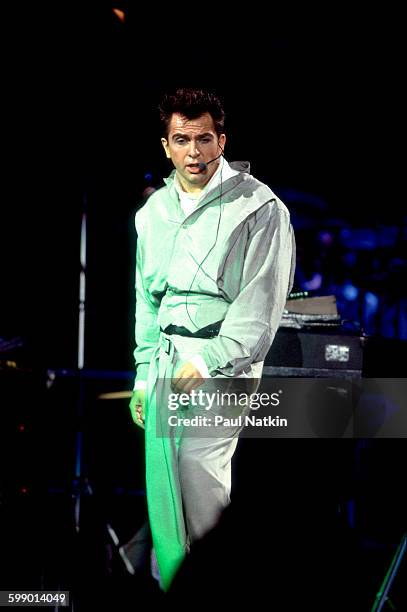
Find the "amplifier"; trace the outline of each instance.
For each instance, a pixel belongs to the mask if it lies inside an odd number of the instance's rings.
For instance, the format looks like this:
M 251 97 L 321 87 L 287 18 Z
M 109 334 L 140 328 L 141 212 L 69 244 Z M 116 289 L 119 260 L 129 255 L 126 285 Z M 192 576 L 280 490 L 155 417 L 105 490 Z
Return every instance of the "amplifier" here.
M 326 328 L 307 330 L 298 330 L 287 328 L 280 328 L 265 359 L 264 375 L 277 375 L 277 368 L 280 375 L 312 376 L 317 375 L 329 375 L 338 372 L 343 374 L 347 373 L 357 375 L 361 374 L 363 363 L 363 349 L 365 338 L 357 334 L 351 334 L 347 331 L 342 333 L 339 327 L 332 330 Z

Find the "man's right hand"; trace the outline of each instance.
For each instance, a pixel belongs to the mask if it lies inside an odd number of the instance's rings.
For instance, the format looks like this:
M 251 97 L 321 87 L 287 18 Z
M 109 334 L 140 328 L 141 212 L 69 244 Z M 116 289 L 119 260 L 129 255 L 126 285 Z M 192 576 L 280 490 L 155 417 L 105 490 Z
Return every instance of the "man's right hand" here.
M 132 417 L 135 424 L 145 430 L 144 422 L 145 424 L 145 389 L 138 389 L 133 391 L 133 394 L 129 405 Z

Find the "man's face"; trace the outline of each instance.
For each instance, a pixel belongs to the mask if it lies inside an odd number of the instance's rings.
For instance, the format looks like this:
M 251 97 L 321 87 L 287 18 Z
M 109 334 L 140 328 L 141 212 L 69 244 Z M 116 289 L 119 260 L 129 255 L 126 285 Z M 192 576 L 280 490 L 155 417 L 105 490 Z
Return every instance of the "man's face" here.
M 222 153 L 220 147 L 224 148 L 226 137 L 222 133 L 218 139 L 211 114 L 206 113 L 195 119 L 189 119 L 178 113 L 173 113 L 169 127 L 168 140 L 164 138 L 161 139 L 166 155 L 173 162 L 183 189 L 188 192 L 197 192 L 203 188 L 215 172 L 219 164 L 219 159 L 209 164 L 205 170 L 199 170 L 198 162 L 208 162 Z

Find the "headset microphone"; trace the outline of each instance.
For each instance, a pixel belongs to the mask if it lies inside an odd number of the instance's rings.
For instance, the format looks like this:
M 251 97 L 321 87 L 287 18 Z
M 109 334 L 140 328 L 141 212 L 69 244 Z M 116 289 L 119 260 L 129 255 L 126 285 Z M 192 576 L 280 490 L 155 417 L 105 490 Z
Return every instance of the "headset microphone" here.
M 209 164 L 215 161 L 220 158 L 223 154 L 224 152 L 222 148 L 219 144 L 218 146 L 221 148 L 221 152 L 218 156 L 206 163 L 204 162 L 200 162 L 198 163 L 198 167 L 201 172 L 206 170 Z

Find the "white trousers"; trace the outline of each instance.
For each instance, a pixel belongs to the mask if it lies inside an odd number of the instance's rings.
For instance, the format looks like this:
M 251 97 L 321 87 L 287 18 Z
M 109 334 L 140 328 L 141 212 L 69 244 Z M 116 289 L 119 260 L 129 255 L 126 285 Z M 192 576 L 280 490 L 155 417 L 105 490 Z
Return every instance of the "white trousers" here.
M 158 346 L 150 365 L 147 384 L 146 435 L 146 479 L 149 517 L 155 552 L 164 590 L 168 588 L 191 543 L 205 535 L 217 522 L 223 510 L 230 503 L 231 483 L 231 461 L 237 445 L 239 434 L 243 426 L 235 423 L 211 430 L 204 426 L 193 428 L 193 432 L 183 425 L 173 427 L 168 424 L 170 414 L 168 403 L 171 382 L 181 365 L 199 352 L 207 340 L 166 334 L 162 332 Z M 263 362 L 252 365 L 251 371 L 242 373 L 238 378 L 255 379 L 241 384 L 250 386 L 250 393 L 256 392 L 260 381 Z M 220 388 L 225 389 L 236 384 L 234 379 L 222 376 L 205 380 L 201 388 L 211 389 Z M 212 415 L 222 414 L 223 408 L 215 403 L 211 408 Z M 246 414 L 249 407 L 233 406 L 234 413 Z M 182 414 L 189 417 L 190 405 Z

